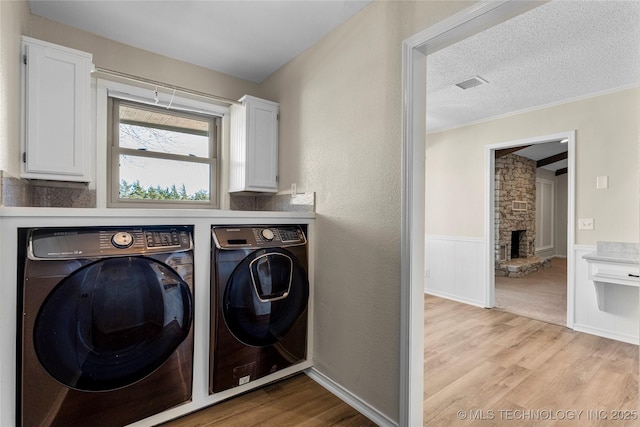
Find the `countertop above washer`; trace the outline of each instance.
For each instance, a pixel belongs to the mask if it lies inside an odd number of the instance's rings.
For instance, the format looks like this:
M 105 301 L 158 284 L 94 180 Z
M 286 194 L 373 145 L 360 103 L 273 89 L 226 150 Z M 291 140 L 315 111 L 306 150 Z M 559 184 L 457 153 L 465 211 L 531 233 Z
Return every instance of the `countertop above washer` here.
M 205 209 L 129 209 L 107 208 L 62 208 L 0 207 L 0 217 L 55 217 L 94 218 L 104 218 L 111 217 L 118 218 L 135 217 L 152 218 L 156 217 L 193 218 L 226 218 L 230 219 L 241 218 L 270 219 L 275 218 L 308 219 L 315 219 L 315 213 L 311 212 L 254 211 L 221 210 Z

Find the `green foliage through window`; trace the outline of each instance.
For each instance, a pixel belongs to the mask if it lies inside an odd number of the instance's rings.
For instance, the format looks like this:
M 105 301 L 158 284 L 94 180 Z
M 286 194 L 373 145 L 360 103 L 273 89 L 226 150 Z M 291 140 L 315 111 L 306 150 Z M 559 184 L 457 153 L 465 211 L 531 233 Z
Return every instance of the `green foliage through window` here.
M 209 193 L 205 190 L 200 190 L 192 194 L 187 194 L 185 185 L 182 185 L 179 190 L 174 184 L 169 188 L 161 188 L 160 186 L 143 188 L 138 180 L 130 184 L 124 180 L 120 180 L 119 197 L 125 199 L 138 199 L 161 200 L 173 200 L 196 201 L 209 201 Z

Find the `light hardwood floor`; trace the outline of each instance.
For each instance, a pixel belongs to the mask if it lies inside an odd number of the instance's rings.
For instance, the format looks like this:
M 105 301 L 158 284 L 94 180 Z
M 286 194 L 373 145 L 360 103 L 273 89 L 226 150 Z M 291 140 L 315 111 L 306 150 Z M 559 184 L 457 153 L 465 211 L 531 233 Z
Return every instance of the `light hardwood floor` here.
M 424 400 L 425 426 L 498 425 L 517 426 L 638 426 L 638 346 L 573 331 L 567 328 L 499 311 L 480 308 L 426 295 L 425 300 L 425 383 Z M 631 419 L 619 421 L 611 419 L 619 414 Z M 574 416 L 574 420 L 562 419 Z
M 425 296 L 425 355 L 424 426 L 433 427 L 477 426 L 598 426 L 633 427 L 640 426 L 638 410 L 638 346 L 623 343 L 573 331 L 567 328 L 495 310 L 489 310 L 431 296 Z M 374 426 L 370 421 L 304 375 L 299 375 L 168 423 L 163 427 L 250 426 Z M 635 419 L 615 420 L 611 418 L 620 415 Z
M 202 410 L 162 425 L 164 427 L 209 427 L 290 426 L 312 427 L 335 426 L 355 427 L 376 426 L 372 422 L 308 377 L 303 373 Z

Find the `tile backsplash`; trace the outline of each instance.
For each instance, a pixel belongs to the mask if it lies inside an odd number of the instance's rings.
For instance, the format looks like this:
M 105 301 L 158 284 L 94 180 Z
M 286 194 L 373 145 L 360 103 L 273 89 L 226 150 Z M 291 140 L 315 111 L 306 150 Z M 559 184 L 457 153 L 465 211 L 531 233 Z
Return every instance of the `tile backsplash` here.
M 78 208 L 96 208 L 96 192 L 83 183 L 72 183 L 52 181 L 29 180 L 12 177 L 4 172 L 0 172 L 0 186 L 1 206 L 10 207 L 55 207 Z M 274 195 L 230 194 L 230 210 L 257 211 L 310 212 L 315 212 L 315 192 L 296 194 L 293 198 L 290 194 Z
M 230 198 L 231 202 L 230 210 L 265 211 L 302 212 L 315 212 L 315 192 L 296 194 L 293 198 L 290 194 L 274 195 L 241 195 L 231 194 Z
M 52 181 L 32 180 L 21 179 L 10 176 L 3 172 L 1 181 L 2 191 L 2 205 L 9 207 L 57 207 L 80 208 L 92 208 L 96 207 L 96 194 L 95 190 L 89 189 L 87 185 L 82 183 L 72 183 Z

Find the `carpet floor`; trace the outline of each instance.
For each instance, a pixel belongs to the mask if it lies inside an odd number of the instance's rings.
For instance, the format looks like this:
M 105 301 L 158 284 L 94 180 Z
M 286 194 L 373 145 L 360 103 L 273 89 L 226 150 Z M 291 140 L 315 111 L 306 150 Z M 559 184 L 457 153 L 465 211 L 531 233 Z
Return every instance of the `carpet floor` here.
M 495 309 L 558 325 L 566 326 L 567 288 L 567 266 L 565 258 L 552 258 L 550 268 L 538 271 L 521 278 L 511 278 L 499 276 L 495 276 L 495 290 L 496 302 Z

